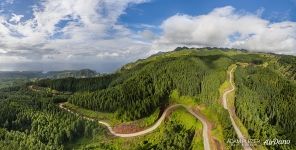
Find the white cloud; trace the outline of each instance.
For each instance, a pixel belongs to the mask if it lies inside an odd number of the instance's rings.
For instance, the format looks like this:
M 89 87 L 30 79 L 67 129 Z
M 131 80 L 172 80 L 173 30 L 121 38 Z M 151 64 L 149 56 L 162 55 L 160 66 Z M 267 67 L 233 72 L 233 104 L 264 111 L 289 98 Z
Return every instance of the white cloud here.
M 126 26 L 119 23 L 118 18 L 125 13 L 125 9 L 133 4 L 145 3 L 147 0 L 68 0 L 43 0 L 33 7 L 33 17 L 25 17 L 19 14 L 0 14 L 0 70 L 12 68 L 17 69 L 53 70 L 62 69 L 74 69 L 80 67 L 91 67 L 98 70 L 112 69 L 130 61 L 147 56 L 161 50 L 168 50 L 173 49 L 178 46 L 191 46 L 198 47 L 209 46 L 242 48 L 257 51 L 264 51 L 289 54 L 296 54 L 295 50 L 296 44 L 296 27 L 295 22 L 281 22 L 273 23 L 260 17 L 264 11 L 263 7 L 254 13 L 242 12 L 237 12 L 233 7 L 229 6 L 215 9 L 211 12 L 207 14 L 198 16 L 191 16 L 183 14 L 178 14 L 167 19 L 162 23 L 160 27 L 152 25 L 140 24 L 130 28 L 136 28 L 138 31 L 133 31 Z
M 118 62 L 125 62 L 130 60 L 136 56 L 138 57 L 142 56 L 144 51 L 149 49 L 146 45 L 139 42 L 132 37 L 139 33 L 135 33 L 124 26 L 117 23 L 118 18 L 122 15 L 127 7 L 132 4 L 144 3 L 148 0 L 112 0 L 114 1 L 104 0 L 45 0 L 33 7 L 33 15 L 31 19 L 25 20 L 22 19 L 23 15 L 12 14 L 11 19 L 0 15 L 0 48 L 4 53 L 0 53 L 2 61 L 0 63 L 0 71 L 4 63 L 23 63 L 17 59 L 10 59 L 11 57 L 16 58 L 24 58 L 37 63 L 59 62 L 70 63 L 85 63 L 83 61 L 92 60 L 96 59 L 100 56 L 108 55 L 108 57 L 100 57 L 101 61 L 115 56 L 115 54 L 122 54 L 117 56 Z M 139 53 L 137 49 L 132 51 L 132 47 L 138 47 L 143 53 Z
M 114 52 L 111 53 L 107 52 L 102 52 L 104 53 L 100 53 L 96 55 L 96 56 L 100 58 L 111 57 L 112 58 L 113 57 L 117 57 L 120 55 L 118 53 Z
M 20 15 L 12 14 L 12 16 L 10 20 L 8 21 L 16 23 L 20 22 L 21 18 L 25 17 L 23 16 L 25 15 Z
M 3 53 L 1 54 L 6 54 L 8 52 L 2 49 L 0 49 L 0 54 Z
M 244 12 L 237 12 L 232 6 L 225 6 L 227 7 L 218 8 L 207 14 L 198 16 L 191 16 L 182 14 L 178 14 L 167 19 L 163 22 L 161 26 L 164 32 L 164 33 L 159 39 L 154 42 L 153 49 L 167 49 L 174 48 L 177 46 L 186 46 L 205 47 L 203 46 L 220 47 L 241 48 L 256 51 L 261 51 L 288 54 L 296 54 L 296 23 L 288 21 L 273 23 L 260 17 L 260 13 L 255 14 Z
M 11 62 L 15 62 L 14 61 L 25 63 L 23 62 L 29 62 L 31 61 L 23 57 L 9 56 L 1 56 L 0 54 L 0 63 L 7 64 Z

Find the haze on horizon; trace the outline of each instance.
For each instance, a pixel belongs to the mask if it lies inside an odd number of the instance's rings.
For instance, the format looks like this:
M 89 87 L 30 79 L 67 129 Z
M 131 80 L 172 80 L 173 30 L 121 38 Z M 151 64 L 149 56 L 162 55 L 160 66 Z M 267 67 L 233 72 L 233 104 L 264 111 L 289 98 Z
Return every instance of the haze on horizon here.
M 221 47 L 247 49 L 251 51 L 270 52 L 282 54 L 296 55 L 296 0 L 261 0 L 239 1 L 189 0 L 185 3 L 179 0 L 78 0 L 74 1 L 70 0 L 30 0 L 26 1 L 18 0 L 5 0 L 0 2 L 0 71 L 7 70 L 63 70 L 89 68 L 101 72 L 109 72 L 117 69 L 124 64 L 137 59 L 146 57 L 160 51 L 169 51 L 179 46 L 198 47 Z

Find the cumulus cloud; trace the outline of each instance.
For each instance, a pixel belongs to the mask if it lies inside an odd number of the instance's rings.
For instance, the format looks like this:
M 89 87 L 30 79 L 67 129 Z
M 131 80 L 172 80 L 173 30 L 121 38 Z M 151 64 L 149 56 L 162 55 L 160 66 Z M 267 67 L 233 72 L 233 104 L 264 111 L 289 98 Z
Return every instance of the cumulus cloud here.
M 93 60 L 87 63 L 100 63 L 111 57 L 119 60 L 113 62 L 120 62 L 124 63 L 142 55 L 145 50 L 149 50 L 148 46 L 138 41 L 140 38 L 136 39 L 132 37 L 139 33 L 135 33 L 126 27 L 117 23 L 118 18 L 123 14 L 125 10 L 129 5 L 143 3 L 148 0 L 115 0 L 111 1 L 107 0 L 44 0 L 32 7 L 33 14 L 31 18 L 26 20 L 21 19 L 25 16 L 13 14 L 10 18 L 5 15 L 0 15 L 0 55 L 1 59 L 0 64 L 0 69 L 9 63 L 13 66 L 19 65 L 23 68 L 23 62 L 48 63 L 66 63 L 73 64 L 86 63 L 81 61 Z M 49 70 L 46 67 L 41 69 Z M 109 57 L 101 57 L 105 55 Z M 14 1 L 8 1 L 12 3 Z M 97 67 L 93 69 L 99 69 Z
M 271 22 L 260 17 L 262 10 L 258 10 L 257 13 L 252 13 L 237 11 L 232 6 L 225 6 L 227 7 L 217 8 L 205 15 L 195 16 L 191 16 L 183 14 L 178 14 L 167 19 L 162 23 L 161 27 L 164 33 L 159 39 L 154 42 L 153 47 L 155 49 L 162 49 L 162 50 L 174 48 L 177 46 L 184 46 L 203 47 L 207 46 L 214 47 L 222 47 L 246 49 L 253 51 L 258 51 L 279 53 L 286 54 L 296 54 L 296 22 L 287 21 L 279 22 Z
M 203 47 L 208 46 L 241 48 L 256 51 L 263 51 L 288 54 L 296 54 L 296 23 L 291 21 L 273 22 L 260 18 L 265 9 L 262 8 L 253 13 L 237 11 L 233 7 L 229 6 L 218 8 L 205 15 L 193 16 L 182 14 L 178 14 L 168 18 L 159 26 L 143 24 L 124 25 L 117 21 L 121 15 L 125 13 L 126 8 L 131 5 L 148 2 L 148 0 L 68 0 L 42 0 L 32 7 L 33 16 L 23 16 L 18 13 L 14 14 L 4 14 L 0 12 L 0 70 L 55 70 L 87 68 L 95 69 L 99 71 L 112 71 L 121 65 L 136 59 L 145 57 L 161 50 L 172 50 L 178 46 Z M 13 0 L 9 0 L 4 3 L 13 3 Z

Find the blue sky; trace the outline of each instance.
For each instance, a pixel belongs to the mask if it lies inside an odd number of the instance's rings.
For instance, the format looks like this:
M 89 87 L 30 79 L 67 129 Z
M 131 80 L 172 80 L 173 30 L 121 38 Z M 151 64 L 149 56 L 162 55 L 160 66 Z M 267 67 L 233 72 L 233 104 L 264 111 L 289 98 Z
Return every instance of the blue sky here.
M 149 56 L 160 51 L 169 51 L 178 46 L 202 47 L 207 46 L 241 48 L 256 51 L 296 55 L 296 0 L 188 0 L 184 1 L 178 0 L 74 0 L 1 0 L 0 5 L 0 70 L 56 70 L 89 68 L 104 72 L 113 71 L 125 63 Z
M 125 13 L 120 16 L 118 22 L 123 24 L 137 31 L 137 25 L 143 24 L 150 25 L 159 26 L 165 19 L 178 13 L 183 14 L 187 14 L 195 16 L 205 14 L 211 11 L 215 8 L 227 6 L 232 6 L 237 9 L 241 11 L 253 12 L 262 11 L 262 18 L 275 22 L 288 20 L 291 21 L 296 21 L 296 0 L 217 0 L 186 0 L 186 2 L 179 0 L 151 0 L 147 2 L 140 4 L 132 4 L 126 8 Z M 12 13 L 24 15 L 23 20 L 31 18 L 33 13 L 32 8 L 34 6 L 38 6 L 40 0 L 14 0 L 12 4 L 7 4 L 3 5 L 3 14 L 7 15 L 11 15 Z M 63 26 L 62 22 L 60 25 Z
M 157 25 L 161 24 L 163 20 L 178 13 L 184 14 L 195 15 L 201 15 L 209 12 L 218 7 L 223 7 L 228 5 L 232 6 L 241 11 L 255 12 L 259 10 L 264 10 L 262 14 L 263 18 L 269 19 L 272 21 L 281 21 L 285 20 L 296 21 L 296 3 L 291 0 L 186 0 L 186 2 L 183 0 L 153 0 L 150 2 L 132 6 L 126 9 L 126 13 L 120 19 L 121 22 L 128 24 L 150 24 Z

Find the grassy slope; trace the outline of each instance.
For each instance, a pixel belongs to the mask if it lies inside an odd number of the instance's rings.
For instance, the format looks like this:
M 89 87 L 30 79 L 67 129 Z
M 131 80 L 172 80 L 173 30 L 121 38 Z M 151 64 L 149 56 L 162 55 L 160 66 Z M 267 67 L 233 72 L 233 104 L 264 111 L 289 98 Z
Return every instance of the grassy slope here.
M 130 150 L 134 149 L 139 145 L 143 143 L 143 141 L 148 141 L 151 143 L 158 143 L 165 135 L 164 131 L 166 127 L 166 123 L 163 123 L 162 123 L 160 127 L 156 129 L 153 133 L 138 137 L 128 138 L 120 138 L 114 137 L 107 135 L 101 136 L 103 135 L 98 135 L 93 138 L 85 138 L 81 139 L 75 143 L 70 145 L 67 145 L 67 148 L 72 149 L 101 149 L 102 142 L 103 143 L 110 149 L 117 149 Z M 185 125 L 186 130 L 187 129 L 195 128 L 196 133 L 192 142 L 193 149 L 196 150 L 202 150 L 203 148 L 202 131 L 202 124 L 184 109 L 183 108 L 179 108 L 174 111 L 173 111 L 169 117 L 170 118 L 165 120 L 168 121 L 174 120 L 179 122 L 184 125 Z
M 150 142 L 155 143 L 160 140 L 164 130 L 165 126 L 163 123 L 156 131 L 151 134 L 140 137 L 130 138 L 125 139 L 119 138 L 114 139 L 108 136 L 102 138 L 100 134 L 93 139 L 82 139 L 71 145 L 66 146 L 69 148 L 90 147 L 96 147 L 97 141 L 106 141 L 106 139 L 111 139 L 114 144 L 113 146 L 116 148 L 120 148 L 124 145 L 124 149 L 130 149 L 135 146 L 134 143 L 140 143 L 145 140 L 149 139 Z M 202 124 L 195 118 L 190 114 L 183 108 L 179 108 L 173 111 L 170 117 L 171 120 L 175 120 L 179 122 L 187 128 L 185 129 L 196 128 L 196 134 L 193 140 L 192 145 L 193 149 L 203 149 L 202 128 Z M 97 112 L 81 108 L 67 102 L 64 106 L 78 113 L 88 117 L 106 121 L 112 125 L 116 125 L 124 123 L 114 117 L 114 114 L 110 113 Z M 147 127 L 152 125 L 157 119 L 159 113 L 159 109 L 148 117 L 136 121 L 130 122 L 124 122 L 126 124 L 136 124 L 141 127 Z M 196 104 L 193 98 L 188 96 L 183 96 L 179 97 L 178 92 L 175 90 L 172 94 L 171 98 L 173 103 L 179 103 L 184 104 L 188 106 L 193 106 Z M 107 142 L 108 143 L 111 141 Z
M 158 109 L 152 114 L 148 117 L 145 117 L 145 118 L 130 122 L 123 122 L 119 119 L 117 119 L 113 113 L 98 112 L 82 108 L 69 103 L 66 103 L 64 106 L 84 116 L 85 116 L 99 120 L 103 120 L 107 122 L 111 125 L 117 125 L 122 123 L 129 124 L 135 124 L 140 127 L 143 128 L 147 127 L 153 124 L 158 118 L 158 117 L 160 110 Z
M 121 138 L 116 138 L 111 136 L 107 133 L 103 135 L 102 134 L 98 135 L 93 138 L 82 138 L 73 143 L 65 146 L 69 149 L 75 148 L 113 149 L 134 149 L 138 145 L 144 142 L 144 141 L 148 141 L 152 143 L 156 143 L 162 139 L 165 135 L 164 131 L 167 126 L 164 122 L 156 131 L 150 134 L 144 136 L 132 138 L 125 139 Z M 171 99 L 170 103 L 180 103 L 184 104 L 188 106 L 194 106 L 198 105 L 201 111 L 214 125 L 213 129 L 211 133 L 220 143 L 225 144 L 221 125 L 217 116 L 220 114 L 213 110 L 215 110 L 216 105 L 212 107 L 207 106 L 197 101 L 194 97 L 186 96 L 180 96 L 177 90 L 174 90 L 171 94 Z M 189 114 L 183 109 L 176 109 L 172 114 L 169 120 L 175 120 L 179 122 L 184 125 L 187 129 L 194 128 L 196 129 L 196 133 L 192 143 L 193 149 L 203 149 L 202 134 L 202 127 L 201 123 Z M 201 50 L 201 52 L 196 53 L 192 51 L 188 51 L 174 52 L 164 54 L 159 56 L 155 56 L 148 59 L 131 64 L 126 68 L 132 68 L 140 64 L 156 61 L 165 57 L 178 57 L 184 55 L 194 55 L 198 56 L 205 55 L 209 55 L 224 54 L 227 56 L 234 56 L 241 55 L 240 57 L 244 57 L 243 55 L 247 55 L 246 53 L 233 51 L 228 52 L 218 51 L 206 51 Z M 107 120 L 114 125 L 122 122 L 111 113 L 96 112 L 80 108 L 71 104 L 67 104 L 67 107 L 86 116 L 102 120 Z M 146 127 L 154 123 L 157 118 L 159 114 L 159 109 L 158 109 L 148 117 L 132 122 L 137 124 L 142 127 Z M 226 80 L 219 88 L 219 94 L 222 95 L 225 90 L 230 87 L 230 83 Z M 273 56 L 266 55 L 262 55 L 262 57 L 267 57 L 268 61 L 262 64 L 263 67 L 267 67 L 270 63 L 274 63 L 275 61 Z M 235 120 L 245 136 L 248 137 L 246 128 L 244 126 L 240 121 L 239 118 L 235 118 Z M 229 106 L 234 107 L 235 93 L 233 92 L 228 96 L 229 102 Z M 102 148 L 102 143 L 105 143 L 106 147 Z M 265 149 L 262 147 L 258 147 L 258 149 Z M 99 144 L 101 148 L 97 148 Z M 240 65 L 246 65 L 245 63 Z M 262 54 L 257 54 L 260 56 Z
M 249 54 L 249 53 L 242 52 L 233 50 L 234 51 L 226 51 L 228 52 L 218 50 L 214 50 L 210 51 L 206 50 L 199 50 L 198 52 L 189 50 L 184 51 L 172 52 L 154 56 L 149 57 L 149 58 L 144 60 L 140 60 L 136 62 L 125 65 L 119 72 L 124 74 L 129 70 L 131 70 L 145 64 L 155 61 L 157 61 L 163 58 L 172 57 L 177 57 L 189 55 L 201 56 L 216 55 L 222 55 L 232 57 L 236 57 L 234 58 L 243 62 L 248 62 L 252 60 L 251 56 L 246 58 L 243 58 Z M 217 116 L 219 115 L 215 108 L 219 107 L 223 107 L 217 105 L 209 107 L 200 103 L 198 107 L 199 107 L 201 111 L 213 125 L 213 129 L 211 132 L 212 136 L 217 140 L 224 146 L 225 145 L 224 141 L 225 141 L 223 133 L 221 124 Z M 188 106 L 196 106 L 198 103 L 194 97 L 184 96 L 179 95 L 178 91 L 174 90 L 171 94 L 171 99 L 170 103 L 180 103 L 184 104 Z M 119 146 L 124 146 L 131 147 L 128 145 L 133 145 L 132 142 L 143 140 L 150 137 L 154 137 L 154 135 L 157 140 L 157 138 L 154 134 L 160 133 L 164 127 L 163 124 L 155 133 L 145 136 L 137 138 L 127 139 L 111 139 L 117 144 L 114 144 Z M 74 108 L 78 111 L 82 112 L 88 116 L 96 115 L 101 115 L 109 120 L 111 124 L 115 124 L 121 122 L 115 118 L 114 119 L 114 115 L 91 112 L 78 108 Z M 148 126 L 156 120 L 156 117 L 160 110 L 155 111 L 150 117 L 141 119 L 143 121 L 138 122 L 141 127 L 144 123 L 144 126 Z M 230 85 L 229 81 L 225 80 L 225 82 L 220 86 L 219 91 L 221 97 L 223 93 Z M 236 121 L 245 135 L 248 135 L 246 130 L 241 123 L 237 117 Z M 229 95 L 230 103 L 233 107 L 234 93 Z M 197 143 L 202 143 L 202 139 L 200 142 L 199 138 L 195 138 Z M 261 54 L 252 54 L 255 56 L 261 57 Z M 242 63 L 240 64 L 244 65 L 247 63 Z M 219 103 L 218 98 L 216 103 Z M 176 113 L 180 113 L 179 111 Z M 102 117 L 98 118 L 99 119 Z M 201 134 L 200 137 L 201 139 Z
M 180 96 L 177 90 L 174 90 L 171 94 L 170 98 L 171 102 L 171 103 L 175 103 L 182 104 L 189 106 L 197 106 L 203 115 L 205 115 L 210 123 L 214 125 L 212 130 L 210 131 L 213 138 L 217 140 L 223 145 L 224 145 L 224 139 L 223 137 L 221 124 L 219 123 L 216 112 L 212 111 L 209 107 L 207 107 L 204 105 L 198 105 L 194 99 L 193 97 L 185 96 Z
M 237 51 L 226 52 L 218 50 L 214 50 L 210 51 L 206 50 L 196 51 L 190 51 L 186 50 L 184 51 L 172 52 L 154 56 L 148 58 L 148 59 L 137 61 L 138 62 L 128 64 L 123 67 L 124 69 L 120 71 L 122 73 L 127 72 L 126 71 L 137 67 L 150 62 L 157 61 L 163 58 L 173 57 L 177 57 L 191 55 L 201 56 L 218 55 L 222 55 L 231 56 L 237 54 Z M 199 107 L 202 108 L 202 113 L 214 124 L 214 128 L 211 132 L 212 136 L 224 145 L 224 140 L 222 132 L 222 127 L 217 118 L 218 114 L 210 108 L 206 107 L 203 105 Z M 186 96 L 180 96 L 177 90 L 175 90 L 171 92 L 170 103 L 179 103 L 184 104 L 188 106 L 195 106 L 199 103 L 195 102 L 197 101 L 194 97 Z M 75 110 L 82 113 L 87 116 L 94 117 L 100 115 L 102 116 L 97 119 L 105 118 L 109 118 L 108 120 L 112 125 L 116 124 L 121 122 L 115 118 L 114 115 L 112 115 L 104 113 L 98 113 L 76 107 Z M 141 127 L 142 122 L 146 123 L 148 126 L 156 120 L 155 118 L 151 116 L 156 116 L 154 112 L 149 118 L 140 119 L 145 121 L 139 121 Z M 202 146 L 202 134 L 200 134 L 200 137 L 195 139 L 194 141 L 200 142 Z M 200 144 L 193 144 L 195 145 L 199 145 L 200 147 Z M 71 107 L 75 107 L 73 104 Z M 158 130 L 161 130 L 162 126 L 161 128 Z

